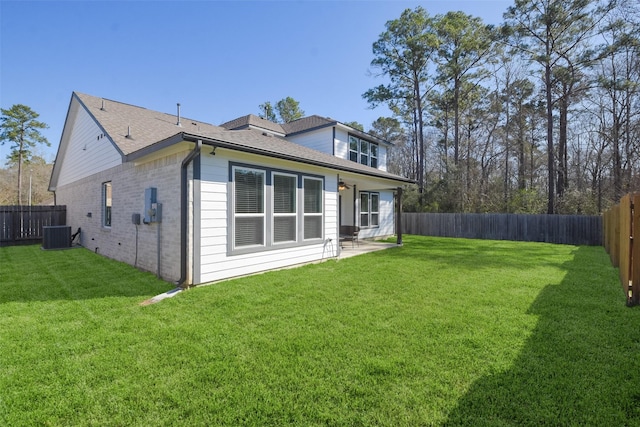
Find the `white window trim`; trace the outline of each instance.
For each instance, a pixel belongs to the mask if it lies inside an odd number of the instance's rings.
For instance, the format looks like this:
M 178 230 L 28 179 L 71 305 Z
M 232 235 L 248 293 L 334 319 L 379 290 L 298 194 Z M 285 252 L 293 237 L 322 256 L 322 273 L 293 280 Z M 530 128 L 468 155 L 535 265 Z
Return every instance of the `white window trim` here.
M 324 210 L 325 212 L 324 203 L 325 199 L 324 194 L 324 180 L 312 176 L 302 175 L 302 181 L 303 185 L 302 186 L 303 195 L 302 206 L 302 220 L 304 225 L 304 219 L 308 217 L 321 217 L 321 236 L 307 239 L 304 238 L 304 229 L 301 237 L 305 241 L 315 241 L 323 239 L 324 235 Z M 304 190 L 305 192 L 304 183 L 305 180 L 314 180 L 320 182 L 320 195 L 321 199 L 320 204 L 322 207 L 321 212 L 317 213 L 308 213 L 304 212 Z
M 274 245 L 284 245 L 294 243 L 298 241 L 299 232 L 298 228 L 299 208 L 300 201 L 299 192 L 298 175 L 295 174 L 277 171 L 271 171 L 271 188 L 273 188 L 274 178 L 276 175 L 294 178 L 295 186 L 295 212 L 291 213 L 276 213 L 274 207 L 272 210 L 271 228 L 272 232 L 271 243 Z M 281 241 L 275 241 L 275 222 L 276 218 L 282 218 L 285 217 L 295 217 L 295 240 Z M 271 206 L 275 207 L 275 191 L 271 190 L 271 194 L 272 202 Z
M 228 218 L 227 247 L 227 256 L 247 254 L 318 244 L 322 243 L 326 232 L 325 227 L 325 177 L 321 175 L 315 175 L 292 171 L 241 163 L 229 162 L 229 179 L 227 203 Z M 235 219 L 237 215 L 255 216 L 257 214 L 235 214 L 235 173 L 236 169 L 265 173 L 263 202 L 265 203 L 264 209 L 265 221 L 263 245 L 250 245 L 235 247 Z M 274 226 L 273 175 L 288 175 L 296 177 L 296 241 L 282 242 L 273 242 Z M 321 213 L 307 214 L 321 217 L 321 237 L 316 238 L 304 239 L 304 179 L 312 179 L 320 182 Z
M 361 229 L 362 228 L 368 229 L 373 228 L 380 228 L 380 192 L 360 191 L 359 193 L 360 195 L 358 199 L 359 205 L 359 217 L 358 217 Z M 372 197 L 373 195 L 377 196 L 378 200 L 378 211 L 372 211 Z M 367 193 L 367 204 L 366 211 L 363 211 L 362 200 L 362 195 Z M 362 226 L 362 219 L 361 215 L 365 214 L 367 215 L 368 222 L 368 226 Z M 378 224 L 372 226 L 372 214 L 378 214 Z
M 113 219 L 113 188 L 112 181 L 107 181 L 102 183 L 102 218 L 101 220 L 103 228 L 109 229 L 112 227 Z M 107 188 L 109 188 L 111 193 L 110 204 L 107 204 Z M 108 216 L 107 212 L 108 207 L 111 212 Z M 107 224 L 107 218 L 109 218 L 109 224 Z
M 378 152 L 380 148 L 379 144 L 356 136 L 352 134 L 348 134 L 348 144 L 349 148 L 348 153 L 348 160 L 352 161 L 356 163 L 376 168 L 376 170 L 379 166 L 378 158 L 379 159 L 378 153 L 374 156 L 373 157 L 371 147 L 376 146 Z M 354 138 L 357 142 L 357 151 L 351 149 L 351 139 Z M 363 142 L 366 143 L 367 149 L 367 153 L 363 153 L 361 149 L 361 145 Z M 356 160 L 351 160 L 351 153 L 356 153 Z M 376 166 L 372 166 L 372 159 L 376 159 Z M 364 164 L 362 161 L 363 156 L 366 156 L 367 160 Z
M 232 221 L 233 225 L 230 237 L 232 244 L 233 250 L 248 250 L 265 247 L 266 241 L 266 215 L 267 211 L 266 200 L 267 178 L 267 172 L 266 170 L 253 167 L 238 166 L 232 166 L 232 184 L 231 199 L 233 200 L 232 205 Z M 254 172 L 263 174 L 263 200 L 262 213 L 236 213 L 236 187 L 235 174 L 237 170 Z M 244 218 L 254 218 L 261 217 L 263 222 L 263 234 L 262 238 L 263 244 L 259 244 L 236 246 L 236 218 Z

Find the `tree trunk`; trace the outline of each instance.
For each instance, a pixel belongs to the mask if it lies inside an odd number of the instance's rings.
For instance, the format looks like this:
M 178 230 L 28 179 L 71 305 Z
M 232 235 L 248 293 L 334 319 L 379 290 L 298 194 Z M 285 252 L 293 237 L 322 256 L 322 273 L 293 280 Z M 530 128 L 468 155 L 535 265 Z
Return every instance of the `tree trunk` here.
M 510 146 L 509 142 L 510 134 L 510 99 L 511 95 L 510 90 L 507 91 L 506 110 L 506 114 L 505 118 L 506 122 L 505 127 L 505 157 L 504 186 L 504 193 L 503 195 L 505 212 L 509 213 L 509 152 Z
M 568 170 L 567 147 L 567 133 L 568 105 L 567 96 L 565 93 L 559 102 L 559 128 L 558 151 L 558 167 L 557 174 L 558 178 L 557 185 L 557 193 L 558 197 L 562 197 L 568 185 Z
M 423 123 L 423 118 L 422 103 L 418 76 L 416 72 L 414 76 L 414 90 L 418 120 L 419 153 L 418 177 L 419 181 L 420 206 L 423 202 L 424 184 L 424 146 Z
M 24 129 L 21 129 L 19 142 L 18 159 L 18 196 L 17 201 L 18 199 L 18 205 L 22 206 L 22 165 L 23 157 L 24 135 Z
M 525 176 L 526 165 L 525 164 L 525 152 L 524 129 L 524 115 L 522 112 L 522 106 L 520 103 L 519 108 L 520 113 L 519 115 L 518 144 L 517 142 L 518 156 L 518 189 L 523 191 L 526 187 Z
M 554 157 L 553 134 L 553 111 L 552 94 L 551 71 L 551 66 L 548 61 L 545 66 L 545 79 L 546 101 L 547 127 L 547 140 L 548 174 L 548 197 L 547 214 L 554 214 L 555 212 L 554 200 L 555 196 L 554 187 L 555 178 L 554 169 Z M 550 53 L 550 42 L 547 38 L 547 53 Z
M 454 80 L 454 165 L 457 166 L 459 161 L 459 83 L 459 79 L 456 77 Z

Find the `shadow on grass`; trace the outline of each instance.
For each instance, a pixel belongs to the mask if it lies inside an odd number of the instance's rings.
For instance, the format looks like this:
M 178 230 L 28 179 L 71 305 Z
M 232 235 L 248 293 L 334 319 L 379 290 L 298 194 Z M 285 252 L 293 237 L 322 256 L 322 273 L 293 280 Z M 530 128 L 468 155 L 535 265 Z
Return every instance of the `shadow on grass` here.
M 38 244 L 28 246 L 0 247 L 0 303 L 92 299 L 114 297 L 144 297 L 153 296 L 173 288 L 172 284 L 156 278 L 153 274 L 141 271 L 127 264 L 106 258 L 83 248 L 55 251 L 43 251 Z
M 581 247 L 575 251 L 573 260 L 565 264 L 566 276 L 560 284 L 545 287 L 530 307 L 529 313 L 538 316 L 537 324 L 514 363 L 507 371 L 483 377 L 475 382 L 449 415 L 447 425 L 640 425 L 640 372 L 638 368 L 640 345 L 640 310 L 627 308 L 613 268 L 603 269 L 605 254 L 603 248 Z

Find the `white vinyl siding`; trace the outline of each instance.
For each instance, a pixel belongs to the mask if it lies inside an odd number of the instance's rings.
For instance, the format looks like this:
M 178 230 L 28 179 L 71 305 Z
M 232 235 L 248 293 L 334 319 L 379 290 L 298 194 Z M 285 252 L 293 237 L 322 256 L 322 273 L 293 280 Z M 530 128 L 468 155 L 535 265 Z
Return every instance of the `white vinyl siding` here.
M 59 187 L 69 184 L 119 165 L 122 163 L 122 157 L 113 144 L 82 106 L 75 100 L 70 108 L 70 117 L 73 116 L 69 137 L 70 139 L 64 150 L 59 153 L 56 162 L 60 163 L 60 174 L 57 181 Z
M 362 227 L 358 237 L 363 239 L 370 238 L 374 238 L 388 236 L 395 234 L 395 226 L 394 195 L 392 191 L 379 191 L 381 192 L 370 193 L 370 195 L 374 194 L 377 195 L 378 212 L 377 217 L 378 226 L 372 224 L 368 227 Z M 376 220 L 375 213 L 371 212 L 368 213 L 371 223 Z M 360 205 L 360 198 L 358 198 L 358 205 Z M 358 211 L 360 214 L 360 206 L 358 206 Z
M 306 132 L 296 135 L 291 136 L 286 138 L 287 140 L 306 147 L 328 154 L 334 154 L 333 137 L 333 127 L 329 126 L 318 130 Z
M 200 228 L 200 237 L 196 242 L 199 246 L 198 257 L 195 262 L 199 264 L 194 279 L 194 283 L 206 283 L 214 281 L 333 257 L 337 255 L 337 191 L 324 191 L 324 188 L 337 188 L 337 175 L 322 168 L 305 166 L 293 162 L 237 153 L 230 153 L 223 157 L 219 152 L 215 157 L 204 153 L 201 157 L 201 199 L 198 203 L 201 216 L 196 226 Z M 229 239 L 233 237 L 227 230 L 233 228 L 233 211 L 228 208 L 232 204 L 233 186 L 231 181 L 230 164 L 240 167 L 266 170 L 269 184 L 266 192 L 268 213 L 273 201 L 271 192 L 272 174 L 296 175 L 298 191 L 296 195 L 298 220 L 297 231 L 297 243 L 274 243 L 269 247 L 258 248 L 252 251 L 247 248 L 233 253 Z M 304 206 L 303 181 L 306 177 L 323 181 L 323 221 L 322 228 L 325 239 L 303 240 L 302 210 Z

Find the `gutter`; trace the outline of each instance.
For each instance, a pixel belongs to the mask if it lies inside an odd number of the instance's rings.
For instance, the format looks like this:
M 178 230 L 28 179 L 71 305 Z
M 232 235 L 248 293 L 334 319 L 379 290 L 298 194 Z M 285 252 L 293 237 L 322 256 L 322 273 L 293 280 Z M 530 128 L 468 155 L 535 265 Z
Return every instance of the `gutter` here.
M 189 286 L 185 283 L 187 280 L 188 237 L 187 239 L 188 227 L 188 168 L 189 164 L 199 155 L 202 147 L 202 140 L 198 139 L 195 143 L 195 147 L 185 158 L 181 164 L 181 188 L 180 192 L 181 202 L 180 227 L 180 233 L 181 237 L 180 244 L 180 278 L 177 283 L 179 288 L 185 288 Z

